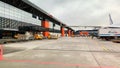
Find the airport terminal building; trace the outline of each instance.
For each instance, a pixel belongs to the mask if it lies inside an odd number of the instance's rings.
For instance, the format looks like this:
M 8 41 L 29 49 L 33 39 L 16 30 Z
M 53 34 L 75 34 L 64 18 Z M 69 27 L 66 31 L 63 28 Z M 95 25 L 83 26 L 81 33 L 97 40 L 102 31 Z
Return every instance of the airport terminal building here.
M 21 27 L 28 26 L 26 27 L 33 26 L 33 28 L 38 30 L 41 31 L 41 32 L 47 30 L 43 28 L 42 25 L 42 21 L 40 17 L 38 16 L 23 10 L 14 6 L 9 4 L 2 1 L 0 1 L 0 37 L 2 37 L 1 34 L 2 36 L 4 31 L 6 33 L 11 31 L 14 32 L 19 31 L 20 26 Z M 61 26 L 57 24 L 54 25 L 54 32 L 53 29 L 53 22 L 48 20 L 49 22 L 49 31 L 52 32 L 56 33 L 60 33 L 60 30 Z M 22 28 L 23 30 L 25 29 L 23 28 Z
M 0 2 L 0 10 L 1 8 L 0 13 L 0 20 L 1 24 L 0 22 L 0 28 L 6 28 L 7 30 L 7 28 L 16 30 L 18 27 L 19 26 L 29 26 L 36 25 L 41 26 L 41 20 L 37 17 L 36 17 L 32 14 L 17 8 L 13 6 L 8 4 L 1 1 Z M 60 26 L 56 25 L 55 29 L 60 29 Z M 52 28 L 52 21 L 50 24 L 50 28 Z
M 15 7 L 0 1 L 0 10 L 1 8 L 0 13 L 0 20 L 1 24 L 0 22 L 0 28 L 7 28 L 5 29 L 9 28 L 7 29 L 12 29 L 16 30 L 18 27 L 19 26 L 25 26 L 36 25 L 40 25 L 41 27 L 41 22 L 40 24 L 41 21 L 32 17 L 32 14 L 29 13 Z

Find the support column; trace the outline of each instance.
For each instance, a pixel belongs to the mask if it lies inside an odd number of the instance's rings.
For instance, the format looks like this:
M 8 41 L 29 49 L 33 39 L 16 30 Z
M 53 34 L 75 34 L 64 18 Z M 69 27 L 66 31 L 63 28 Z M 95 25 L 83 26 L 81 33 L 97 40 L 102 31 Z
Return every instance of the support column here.
M 61 36 L 64 37 L 65 35 L 64 27 L 61 27 Z
M 73 30 L 71 33 L 71 36 L 75 35 L 74 34 Z
M 41 24 L 43 26 L 41 27 L 48 28 L 49 28 L 49 21 L 45 20 L 43 20 Z M 49 35 L 49 31 L 44 31 L 43 34 L 44 37 L 48 37 Z
M 71 30 L 68 30 L 68 37 L 72 36 L 71 35 Z
M 1 44 L 0 47 L 0 61 L 3 60 L 3 49 Z

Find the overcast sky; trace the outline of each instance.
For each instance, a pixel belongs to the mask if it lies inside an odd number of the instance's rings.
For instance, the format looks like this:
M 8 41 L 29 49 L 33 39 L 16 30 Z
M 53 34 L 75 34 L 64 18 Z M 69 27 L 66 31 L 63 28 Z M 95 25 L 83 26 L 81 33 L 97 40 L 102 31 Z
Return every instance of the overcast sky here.
M 90 26 L 88 25 L 108 25 L 109 23 L 109 19 L 108 14 L 110 13 L 114 22 L 114 24 L 120 24 L 120 0 L 29 0 L 38 6 L 52 15 L 64 23 L 68 25 L 82 25 L 82 26 L 86 25 Z

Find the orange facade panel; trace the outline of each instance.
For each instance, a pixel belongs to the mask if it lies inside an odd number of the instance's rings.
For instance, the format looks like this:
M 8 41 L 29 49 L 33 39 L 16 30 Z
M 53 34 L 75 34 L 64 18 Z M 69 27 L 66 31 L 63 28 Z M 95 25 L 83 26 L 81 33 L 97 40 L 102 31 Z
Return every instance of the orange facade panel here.
M 45 20 L 46 21 L 42 21 L 41 25 L 43 26 L 41 27 L 48 28 L 49 28 L 49 21 Z M 49 31 L 44 31 L 43 34 L 43 36 L 48 37 L 49 35 Z
M 0 60 L 3 60 L 3 49 L 1 44 L 0 47 Z
M 65 36 L 65 32 L 63 27 L 61 27 L 61 36 L 64 37 Z
M 45 28 L 49 28 L 49 21 L 42 21 L 42 26 Z
M 80 36 L 88 36 L 89 34 L 89 32 L 85 31 L 81 32 L 80 31 Z
M 68 31 L 68 37 L 72 36 L 71 35 L 71 31 L 69 29 Z

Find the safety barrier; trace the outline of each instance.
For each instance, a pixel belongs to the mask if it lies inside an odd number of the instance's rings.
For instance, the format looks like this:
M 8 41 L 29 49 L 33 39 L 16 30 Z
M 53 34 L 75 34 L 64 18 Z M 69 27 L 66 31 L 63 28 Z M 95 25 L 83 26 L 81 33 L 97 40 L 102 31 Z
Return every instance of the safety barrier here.
M 3 60 L 3 48 L 1 44 L 0 47 L 0 60 Z

